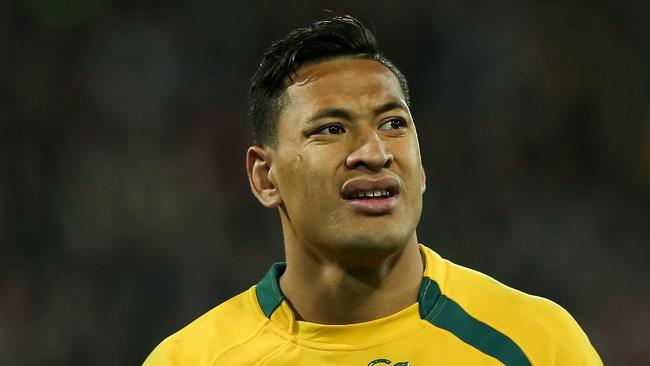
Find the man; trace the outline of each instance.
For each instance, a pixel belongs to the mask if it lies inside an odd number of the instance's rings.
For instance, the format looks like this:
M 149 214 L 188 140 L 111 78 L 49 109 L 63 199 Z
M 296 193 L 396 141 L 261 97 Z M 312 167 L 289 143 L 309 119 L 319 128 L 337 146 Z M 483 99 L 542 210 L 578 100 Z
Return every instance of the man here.
M 398 69 L 377 51 L 374 36 L 355 19 L 345 15 L 316 23 L 307 28 L 295 30 L 269 48 L 251 82 L 250 98 L 255 144 L 247 151 L 246 166 L 252 192 L 265 207 L 278 209 L 283 229 L 286 263 L 274 264 L 264 279 L 247 291 L 223 303 L 161 343 L 146 360 L 144 365 L 503 365 L 598 365 L 602 363 L 583 331 L 565 310 L 548 300 L 519 292 L 475 271 L 451 263 L 418 242 L 415 229 L 420 218 L 425 181 L 415 126 L 410 112 L 407 82 Z

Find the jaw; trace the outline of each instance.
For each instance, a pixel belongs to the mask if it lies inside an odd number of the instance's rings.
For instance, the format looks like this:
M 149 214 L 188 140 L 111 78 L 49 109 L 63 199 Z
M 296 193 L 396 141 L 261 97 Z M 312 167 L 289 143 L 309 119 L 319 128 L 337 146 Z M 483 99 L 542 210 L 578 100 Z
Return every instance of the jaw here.
M 355 214 L 351 215 L 341 215 L 335 223 L 327 226 L 325 230 L 317 232 L 300 232 L 298 227 L 294 226 L 295 222 L 291 222 L 283 218 L 283 232 L 287 262 L 292 258 L 301 258 L 310 257 L 312 262 L 347 268 L 380 266 L 388 258 L 394 254 L 401 251 L 410 244 L 417 245 L 417 237 L 415 231 L 415 226 L 407 223 L 397 223 L 398 219 L 392 215 L 372 216 Z
M 340 195 L 340 186 L 333 187 L 328 195 L 331 199 L 314 200 L 302 199 L 284 202 L 280 210 L 286 253 L 293 252 L 298 256 L 307 255 L 319 262 L 336 262 L 351 266 L 362 266 L 376 265 L 392 254 L 401 250 L 411 243 L 418 245 L 415 230 L 420 217 L 421 203 L 413 194 L 418 194 L 418 189 L 410 190 L 402 186 L 401 192 L 391 197 L 355 199 L 347 200 Z M 310 197 L 323 196 L 323 192 L 306 189 L 305 194 L 295 197 Z M 299 216 L 295 213 L 306 213 Z

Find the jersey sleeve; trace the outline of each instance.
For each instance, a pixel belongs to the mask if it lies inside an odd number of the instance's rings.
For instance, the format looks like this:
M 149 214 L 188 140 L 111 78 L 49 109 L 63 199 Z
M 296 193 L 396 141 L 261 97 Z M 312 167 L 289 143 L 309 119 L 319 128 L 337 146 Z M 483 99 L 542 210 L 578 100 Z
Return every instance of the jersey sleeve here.
M 190 360 L 192 352 L 185 352 L 182 346 L 174 339 L 171 337 L 166 339 L 157 346 L 144 361 L 143 366 L 166 366 L 189 365 L 189 364 L 198 365 L 197 360 Z
M 554 366 L 601 366 L 604 364 L 585 333 L 574 318 L 563 308 L 556 304 L 559 314 L 559 320 L 557 326 L 557 342 Z

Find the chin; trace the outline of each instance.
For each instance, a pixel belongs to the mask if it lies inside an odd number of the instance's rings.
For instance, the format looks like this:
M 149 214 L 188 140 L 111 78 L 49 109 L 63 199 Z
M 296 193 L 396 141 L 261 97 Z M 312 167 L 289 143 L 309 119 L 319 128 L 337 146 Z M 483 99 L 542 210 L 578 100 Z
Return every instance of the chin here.
M 338 235 L 330 239 L 327 245 L 332 252 L 337 254 L 339 258 L 346 262 L 353 262 L 359 264 L 366 263 L 370 264 L 379 261 L 383 260 L 395 253 L 404 249 L 414 236 L 414 232 L 381 232 L 380 234 L 375 231 L 367 233 L 351 233 L 347 235 Z

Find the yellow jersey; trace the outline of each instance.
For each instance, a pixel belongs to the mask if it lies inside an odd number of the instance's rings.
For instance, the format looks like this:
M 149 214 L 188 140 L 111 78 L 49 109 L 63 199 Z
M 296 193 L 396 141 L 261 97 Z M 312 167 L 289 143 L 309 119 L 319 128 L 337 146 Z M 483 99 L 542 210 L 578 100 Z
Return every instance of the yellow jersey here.
M 158 345 L 145 361 L 144 366 L 216 365 L 231 366 L 302 365 L 375 366 L 488 365 L 603 365 L 601 360 L 585 334 L 570 314 L 558 305 L 546 299 L 529 295 L 506 286 L 483 274 L 445 260 L 432 250 L 421 245 L 420 249 L 425 259 L 425 269 L 416 303 L 388 317 L 366 322 L 346 325 L 324 325 L 296 320 L 279 286 L 279 278 L 287 266 L 283 263 L 274 264 L 264 278 L 257 285 L 214 308 Z

